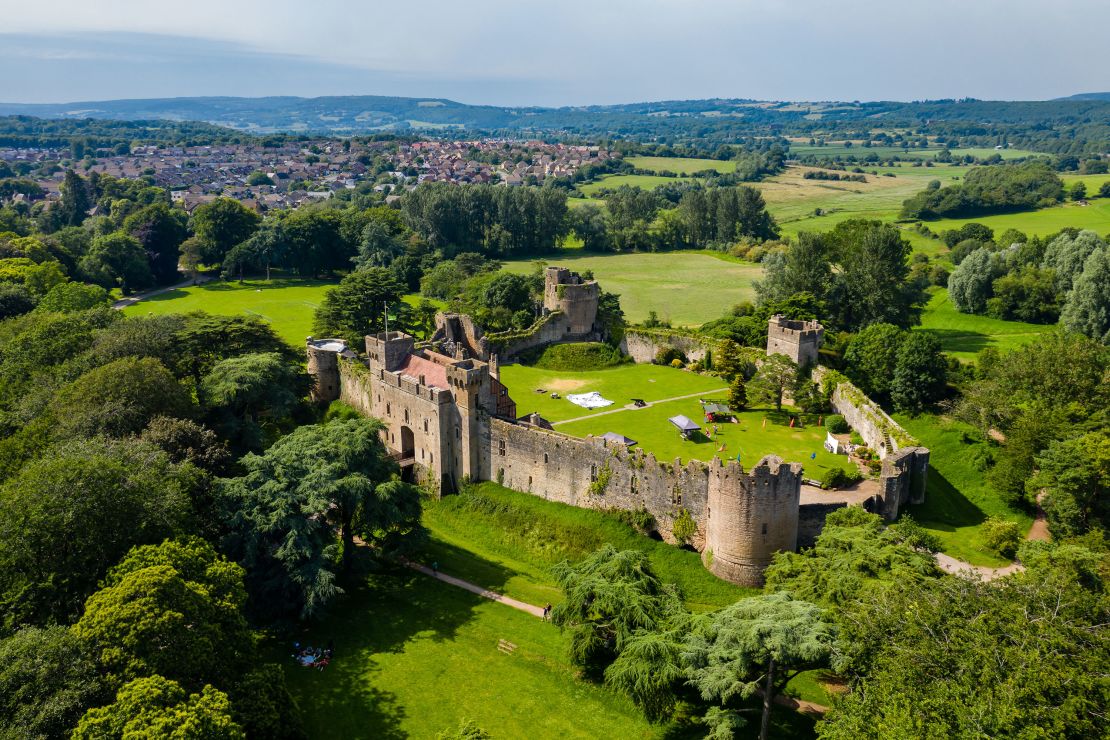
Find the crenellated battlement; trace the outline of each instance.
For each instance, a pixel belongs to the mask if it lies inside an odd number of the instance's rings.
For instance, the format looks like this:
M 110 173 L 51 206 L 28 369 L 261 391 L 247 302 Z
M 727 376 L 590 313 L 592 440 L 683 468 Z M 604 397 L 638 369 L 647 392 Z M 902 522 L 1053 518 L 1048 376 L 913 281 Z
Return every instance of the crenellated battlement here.
M 823 339 L 823 326 L 816 321 L 804 321 L 787 319 L 782 314 L 776 314 L 768 321 L 768 331 L 767 354 L 784 354 L 800 366 L 815 365 L 818 359 L 818 352 Z

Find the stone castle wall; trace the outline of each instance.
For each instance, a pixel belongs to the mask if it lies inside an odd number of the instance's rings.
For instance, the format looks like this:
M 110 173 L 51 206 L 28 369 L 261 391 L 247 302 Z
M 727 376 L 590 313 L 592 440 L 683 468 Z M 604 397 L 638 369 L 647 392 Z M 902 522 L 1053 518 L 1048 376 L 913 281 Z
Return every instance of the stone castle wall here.
M 682 352 L 691 362 L 704 360 L 711 348 L 708 342 L 700 338 L 676 333 L 654 332 L 649 330 L 641 331 L 634 329 L 627 329 L 620 345 L 620 349 L 637 363 L 649 363 L 654 361 L 661 349 L 674 348 Z
M 817 321 L 799 321 L 787 319 L 781 315 L 775 315 L 768 321 L 768 331 L 767 354 L 784 354 L 800 366 L 816 365 L 820 346 L 823 338 L 823 327 Z

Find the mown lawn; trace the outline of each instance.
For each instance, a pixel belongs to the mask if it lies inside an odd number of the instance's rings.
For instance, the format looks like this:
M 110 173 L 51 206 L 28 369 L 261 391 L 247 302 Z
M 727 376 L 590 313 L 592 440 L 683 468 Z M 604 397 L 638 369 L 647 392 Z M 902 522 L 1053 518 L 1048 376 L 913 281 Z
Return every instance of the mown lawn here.
M 936 288 L 923 312 L 918 330 L 932 331 L 940 338 L 944 351 L 964 361 L 971 361 L 980 350 L 991 346 L 1001 351 L 1013 349 L 1033 341 L 1041 334 L 1052 330 L 1054 326 L 1002 320 L 980 315 L 962 313 L 956 310 L 949 297 L 946 289 Z
M 214 314 L 231 315 L 245 314 L 257 316 L 270 323 L 281 338 L 295 347 L 303 347 L 305 338 L 312 333 L 314 314 L 324 295 L 337 281 L 283 278 L 276 278 L 271 281 L 252 279 L 240 283 L 236 281 L 212 281 L 202 285 L 178 289 L 143 300 L 124 309 L 124 313 L 131 316 L 153 314 L 180 313 L 200 310 Z M 405 296 L 405 301 L 414 304 L 420 300 L 419 296 Z
M 798 462 L 804 465 L 806 478 L 819 478 L 827 470 L 834 467 L 849 471 L 853 466 L 846 457 L 830 454 L 823 447 L 826 431 L 823 426 L 789 426 L 791 416 L 787 411 L 777 412 L 773 409 L 758 409 L 741 412 L 737 416 L 738 423 L 717 423 L 717 434 L 711 439 L 707 436 L 713 425 L 705 424 L 699 399 L 693 398 L 657 404 L 647 408 L 626 410 L 603 416 L 593 416 L 581 421 L 557 424 L 556 431 L 579 437 L 589 434 L 600 435 L 610 431 L 616 432 L 636 440 L 640 448 L 655 455 L 658 461 L 670 462 L 679 457 L 685 463 L 692 459 L 708 461 L 716 456 L 722 459 L 734 459 L 739 455 L 744 468 L 752 468 L 764 455 L 775 454 L 787 462 Z M 681 413 L 702 426 L 703 433 L 696 433 L 691 440 L 683 439 L 668 419 Z M 718 393 L 711 396 L 724 400 L 728 394 Z
M 619 549 L 635 549 L 645 552 L 662 582 L 678 584 L 690 609 L 702 611 L 720 608 L 759 590 L 737 586 L 716 577 L 703 567 L 699 554 L 644 536 L 613 515 L 596 510 L 573 507 L 508 489 L 490 481 L 477 485 L 469 495 L 449 496 L 426 505 L 424 521 L 434 537 L 424 561 L 438 560 L 440 569 L 533 604 L 556 603 L 562 598 L 551 574 L 551 567 L 564 560 L 578 562 L 607 543 Z
M 759 264 L 725 261 L 701 252 L 630 253 L 602 255 L 585 253 L 564 253 L 543 258 L 547 264 L 567 267 L 575 271 L 592 270 L 604 291 L 618 294 L 626 317 L 632 323 L 642 323 L 654 310 L 661 319 L 669 319 L 675 326 L 696 326 L 721 317 L 734 304 L 755 299 L 753 282 L 763 275 Z M 504 269 L 517 274 L 530 274 L 534 268 L 535 260 L 506 261 Z
M 1110 198 L 1092 198 L 1086 206 L 1069 202 L 1048 208 L 1005 214 L 956 219 L 944 219 L 924 222 L 936 233 L 950 229 L 957 229 L 969 222 L 981 223 L 993 229 L 997 236 L 1008 229 L 1014 228 L 1028 235 L 1047 235 L 1068 227 L 1093 230 L 1102 235 L 1110 234 Z M 1110 179 L 1110 177 L 1103 175 L 1095 178 Z M 1088 186 L 1089 196 L 1094 194 Z
M 914 417 L 896 413 L 894 419 L 931 451 L 925 504 L 909 507 L 909 512 L 915 519 L 941 539 L 944 551 L 952 556 L 977 565 L 997 567 L 1007 562 L 988 549 L 983 538 L 981 526 L 988 516 L 998 516 L 1018 522 L 1026 530 L 1032 523 L 1032 517 L 1007 506 L 985 480 L 985 471 L 980 469 L 973 429 L 961 422 L 927 414 Z
M 632 398 L 654 401 L 695 393 L 718 395 L 724 392 L 725 383 L 719 378 L 653 364 L 630 364 L 601 370 L 578 372 L 549 370 L 516 364 L 501 367 L 501 378 L 517 405 L 518 417 L 537 412 L 549 421 L 555 422 L 622 408 L 631 403 Z M 605 398 L 614 402 L 611 406 L 593 410 L 584 409 L 565 399 L 568 394 L 588 393 L 596 390 Z M 555 400 L 550 397 L 551 392 L 557 392 L 561 397 Z M 545 393 L 537 393 L 541 388 Z
M 280 646 L 273 649 L 285 665 L 288 684 L 304 715 L 307 732 L 311 738 L 432 738 L 470 718 L 495 737 L 650 738 L 660 734 L 627 699 L 603 687 L 580 680 L 567 658 L 567 636 L 553 626 L 532 616 L 414 572 L 398 569 L 372 576 L 367 584 L 351 590 L 328 616 L 298 637 L 303 644 L 324 645 L 334 640 L 336 652 L 332 664 L 322 672 L 296 666 Z M 496 648 L 502 638 L 518 646 L 509 656 Z

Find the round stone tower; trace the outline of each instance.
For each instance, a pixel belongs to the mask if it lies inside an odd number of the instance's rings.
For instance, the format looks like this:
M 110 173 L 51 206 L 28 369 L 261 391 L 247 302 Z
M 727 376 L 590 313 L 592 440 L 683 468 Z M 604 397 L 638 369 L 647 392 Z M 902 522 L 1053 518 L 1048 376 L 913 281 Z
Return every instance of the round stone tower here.
M 796 463 L 786 464 L 777 456 L 765 456 L 747 475 L 736 461 L 724 464 L 715 459 L 710 467 L 706 521 L 706 543 L 702 555 L 706 567 L 717 576 L 734 583 L 749 586 L 760 586 L 763 582 L 763 569 L 770 564 L 774 552 L 796 550 L 797 540 L 802 466 Z
M 339 354 L 347 350 L 347 343 L 341 339 L 323 339 L 317 340 L 310 336 L 306 341 L 307 361 L 307 371 L 314 381 L 310 396 L 313 402 L 323 404 L 340 399 L 340 382 L 338 362 Z

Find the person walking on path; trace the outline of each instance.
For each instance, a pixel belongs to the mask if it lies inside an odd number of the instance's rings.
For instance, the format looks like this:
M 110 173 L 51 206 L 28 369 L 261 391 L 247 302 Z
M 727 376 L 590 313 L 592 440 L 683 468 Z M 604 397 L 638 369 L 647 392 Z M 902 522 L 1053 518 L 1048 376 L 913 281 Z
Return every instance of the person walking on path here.
M 433 573 L 437 578 L 438 576 L 438 561 L 433 561 L 432 564 L 432 569 Z
M 549 603 L 544 606 L 543 611 L 543 616 L 544 622 L 548 620 L 553 606 Z

